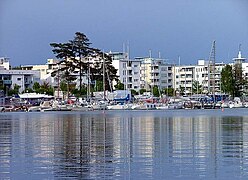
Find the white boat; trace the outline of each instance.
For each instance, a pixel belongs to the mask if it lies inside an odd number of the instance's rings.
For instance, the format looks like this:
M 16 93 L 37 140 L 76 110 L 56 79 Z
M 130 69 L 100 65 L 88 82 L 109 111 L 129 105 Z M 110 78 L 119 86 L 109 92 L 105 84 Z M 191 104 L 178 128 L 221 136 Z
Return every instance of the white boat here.
M 221 103 L 221 108 L 229 108 L 230 106 L 230 105 L 228 101 L 225 101 Z
M 107 108 L 109 110 L 121 110 L 125 109 L 123 104 L 116 104 L 114 105 L 108 105 Z
M 243 105 L 245 108 L 248 108 L 248 102 L 244 102 Z
M 240 108 L 244 107 L 244 106 L 239 97 L 235 97 L 234 100 L 229 102 L 229 108 Z
M 176 102 L 172 103 L 169 103 L 168 105 L 168 109 L 183 109 L 183 102 Z
M 89 106 L 76 105 L 72 105 L 71 108 L 72 111 L 88 111 L 93 109 Z
M 131 106 L 133 107 L 130 107 L 134 110 L 147 110 L 156 109 L 157 104 L 151 103 L 143 103 L 139 104 L 135 104 Z
M 132 105 L 133 104 L 117 104 L 113 105 L 108 105 L 107 108 L 109 110 L 126 110 L 131 109 Z
M 40 112 L 41 110 L 40 106 L 30 106 L 32 107 L 28 107 L 28 112 Z
M 90 105 L 93 110 L 106 110 L 107 108 L 108 103 L 104 101 L 96 101 L 94 102 Z
M 168 104 L 162 104 L 157 106 L 156 105 L 156 109 L 161 110 L 169 109 L 169 108 Z
M 37 112 L 42 111 L 40 112 L 49 111 L 55 110 L 54 106 L 53 108 L 52 105 L 51 101 L 44 101 L 38 106 L 32 106 L 28 108 L 28 112 Z
M 4 110 L 5 108 L 1 106 L 0 108 L 0 112 L 4 112 Z
M 65 104 L 61 102 L 57 101 L 53 101 L 50 110 L 48 107 L 47 111 L 71 111 L 72 109 L 72 105 L 70 104 Z

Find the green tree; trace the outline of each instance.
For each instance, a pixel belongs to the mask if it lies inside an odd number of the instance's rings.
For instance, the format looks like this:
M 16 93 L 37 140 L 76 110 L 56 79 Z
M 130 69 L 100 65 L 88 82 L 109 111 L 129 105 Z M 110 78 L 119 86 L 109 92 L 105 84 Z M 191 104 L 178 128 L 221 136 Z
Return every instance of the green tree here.
M 17 95 L 19 92 L 20 86 L 16 84 L 14 84 L 14 88 L 12 89 L 11 87 L 8 91 L 8 96 Z
M 100 51 L 98 51 L 97 54 L 97 56 L 91 69 L 90 68 L 91 76 L 91 80 L 96 81 L 96 80 L 105 82 L 105 89 L 110 91 L 113 89 L 112 84 L 113 80 L 119 81 L 118 80 L 117 74 L 117 70 L 112 64 L 112 57 L 105 53 Z M 102 78 L 104 77 L 105 79 Z
M 64 81 L 67 85 L 67 94 L 69 97 L 69 89 L 70 83 L 71 83 L 76 80 L 76 76 L 72 74 L 75 72 L 76 66 L 73 60 L 75 56 L 75 54 L 73 51 L 73 44 L 69 43 L 51 43 L 50 45 L 54 48 L 53 51 L 57 58 L 61 59 L 59 63 L 59 68 L 56 70 L 52 72 L 52 77 L 56 77 L 54 78 L 57 79 L 59 85 L 60 80 L 61 81 Z M 58 91 L 60 87 L 58 84 L 58 89 Z
M 195 94 L 202 94 L 202 85 L 200 85 L 199 81 L 194 81 L 192 84 L 192 93 Z
M 89 40 L 85 34 L 80 32 L 76 32 L 73 40 L 72 41 L 68 41 L 72 44 L 72 49 L 74 56 L 73 61 L 79 70 L 79 90 L 81 93 L 82 85 L 82 79 L 83 73 L 90 73 L 88 72 L 90 69 L 90 57 L 94 55 L 96 55 L 94 54 L 100 50 L 93 48 L 90 47 L 91 43 L 90 44 Z
M 5 90 L 4 83 L 3 85 L 3 80 L 0 79 L 0 90 Z
M 134 95 L 138 95 L 138 92 L 136 90 L 132 89 L 131 90 L 131 94 Z
M 233 74 L 232 66 L 228 65 L 227 65 L 222 69 L 221 76 L 221 83 L 223 92 L 230 94 L 233 98 L 235 95 L 235 80 Z
M 38 82 L 34 82 L 33 86 L 33 90 L 37 93 L 39 93 L 40 89 L 40 84 Z
M 124 90 L 124 84 L 120 82 L 122 81 L 118 80 L 116 85 L 114 86 L 116 90 Z
M 173 96 L 174 94 L 174 89 L 170 87 L 169 88 L 165 88 L 163 91 L 164 94 L 168 96 Z
M 160 95 L 159 89 L 158 86 L 155 85 L 153 88 L 153 94 L 155 97 L 159 97 Z
M 68 87 L 66 82 L 64 81 L 63 80 L 60 84 L 60 88 L 63 93 L 63 100 L 65 97 L 65 93 L 68 92 Z
M 74 88 L 72 91 L 72 94 L 76 96 L 77 97 L 79 97 L 83 95 L 84 97 L 87 93 L 87 88 L 84 86 L 82 86 L 81 91 L 80 93 L 79 89 Z
M 145 90 L 147 89 L 143 89 L 143 88 L 139 90 L 139 93 L 142 94 L 147 91 Z
M 97 80 L 96 81 L 96 85 L 95 83 L 94 91 L 97 91 L 95 92 L 99 91 L 103 91 L 103 81 Z
M 243 90 L 245 82 L 245 79 L 243 77 L 242 64 L 240 63 L 236 63 L 235 65 L 234 63 L 233 70 L 233 75 L 235 84 L 234 89 L 234 95 L 235 97 L 239 97 L 243 94 Z
M 33 93 L 35 91 L 31 88 L 27 88 L 21 93 Z
M 179 91 L 180 95 L 182 95 L 186 94 L 185 89 L 186 88 L 180 85 L 179 87 Z
M 105 77 L 104 81 L 106 86 L 105 88 L 108 90 L 112 89 L 111 85 L 113 80 L 117 78 L 116 74 L 117 71 L 112 64 L 112 58 L 107 54 L 102 52 L 98 49 L 90 47 L 91 44 L 85 34 L 80 32 L 76 32 L 73 40 L 71 40 L 67 43 L 53 43 L 49 44 L 53 47 L 53 51 L 57 58 L 61 59 L 60 63 L 62 67 L 58 71 L 66 71 L 68 76 L 75 71 L 79 71 L 79 92 L 81 92 L 82 86 L 82 76 L 90 73 L 90 81 L 94 81 L 98 80 L 103 81 L 103 69 L 105 69 L 105 74 L 104 72 Z M 67 82 L 70 83 L 69 79 L 72 80 L 72 77 L 68 77 Z M 90 63 L 92 58 L 94 58 L 94 63 Z M 54 76 L 59 73 L 53 72 Z M 103 64 L 105 64 L 105 68 L 103 68 Z
M 52 86 L 47 82 L 44 81 L 40 86 L 39 93 L 43 94 L 52 95 L 54 94 L 54 90 Z

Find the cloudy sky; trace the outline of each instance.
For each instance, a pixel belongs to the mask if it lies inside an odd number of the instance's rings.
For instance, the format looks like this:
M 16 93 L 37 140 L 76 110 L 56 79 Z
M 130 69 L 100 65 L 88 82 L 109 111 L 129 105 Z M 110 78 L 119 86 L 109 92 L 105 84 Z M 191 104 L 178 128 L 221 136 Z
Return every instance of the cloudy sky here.
M 234 56 L 237 56 L 239 44 L 241 44 L 243 56 L 248 57 L 248 0 L 0 0 L 0 56 L 6 56 L 10 58 L 12 65 L 29 64 L 44 64 L 48 58 L 54 58 L 50 44 L 52 42 L 66 42 L 74 37 L 75 32 L 79 31 L 85 33 L 94 47 L 102 49 L 105 51 L 123 51 L 123 44 L 129 44 L 130 53 L 130 57 L 145 56 L 149 56 L 150 49 L 153 57 L 158 57 L 158 52 L 160 52 L 162 57 L 168 59 L 170 63 L 177 62 L 178 56 L 180 56 L 182 64 L 195 64 L 198 59 L 208 59 L 210 52 L 213 40 L 216 40 L 216 61 L 230 62 Z

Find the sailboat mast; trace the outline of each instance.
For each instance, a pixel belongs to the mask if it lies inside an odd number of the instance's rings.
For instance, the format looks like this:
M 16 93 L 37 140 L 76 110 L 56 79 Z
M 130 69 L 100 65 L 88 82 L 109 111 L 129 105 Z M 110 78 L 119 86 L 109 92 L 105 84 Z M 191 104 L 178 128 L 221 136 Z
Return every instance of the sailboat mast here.
M 213 95 L 213 100 L 215 103 L 215 66 L 216 50 L 215 43 L 216 45 L 215 39 L 212 44 L 212 46 L 209 59 L 209 93 L 210 91 Z
M 104 51 L 103 53 L 103 100 L 107 99 L 106 98 L 106 93 L 105 90 L 106 92 L 105 81 L 105 62 Z
M 130 53 L 129 45 L 129 41 L 128 40 L 127 47 L 127 66 L 128 68 L 126 74 L 126 90 L 129 90 L 129 85 L 128 87 L 129 79 L 129 75 L 130 61 L 130 57 L 129 53 Z
M 150 69 L 151 75 L 150 79 L 151 83 L 151 92 L 153 96 L 154 91 L 153 93 L 154 83 L 154 60 L 152 58 L 152 52 L 150 48 L 149 53 Z
M 87 71 L 88 80 L 87 93 L 87 99 L 90 100 L 90 65 L 89 58 L 86 59 L 88 59 L 87 64 L 88 62 L 88 73 Z
M 58 69 L 58 90 L 57 94 L 58 96 L 58 100 L 60 97 L 60 71 L 59 73 L 60 69 L 60 64 L 57 66 L 59 66 Z

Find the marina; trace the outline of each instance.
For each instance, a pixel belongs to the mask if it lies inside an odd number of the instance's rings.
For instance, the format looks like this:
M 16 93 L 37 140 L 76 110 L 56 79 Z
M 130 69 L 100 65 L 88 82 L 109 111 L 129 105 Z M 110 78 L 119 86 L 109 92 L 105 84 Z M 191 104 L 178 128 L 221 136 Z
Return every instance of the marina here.
M 118 98 L 106 99 L 89 99 L 75 98 L 64 100 L 57 100 L 52 96 L 48 97 L 44 97 L 35 93 L 30 93 L 28 99 L 26 94 L 23 98 L 17 98 L 13 97 L 4 99 L 7 101 L 0 106 L 0 112 L 18 112 L 22 111 L 27 112 L 33 112 L 56 111 L 81 111 L 108 110 L 160 110 L 183 109 L 213 109 L 236 108 L 248 108 L 248 102 L 246 99 L 242 100 L 238 96 L 233 99 L 225 95 L 212 97 L 214 96 L 198 95 L 186 97 L 188 96 L 167 97 L 161 98 L 151 96 L 144 98 L 140 98 L 140 96 L 129 98 L 126 97 L 126 94 L 123 99 Z M 36 97 L 37 95 L 42 97 Z
M 51 1 L 45 0 L 34 3 L 30 0 L 13 1 L 1 1 L 0 42 L 0 180 L 19 179 L 35 180 L 44 179 L 132 179 L 136 180 L 155 179 L 183 179 L 187 180 L 202 179 L 248 179 L 248 38 L 247 13 L 248 1 L 127 1 L 63 1 Z
M 148 111 L 138 110 L 94 111 L 74 112 L 70 111 L 58 112 L 8 112 L 0 114 L 0 177 L 4 179 L 62 179 L 66 178 L 87 179 L 172 179 L 176 178 L 193 179 L 241 179 L 248 176 L 248 163 L 247 159 L 248 153 L 248 112 L 245 108 L 221 109 L 188 110 L 184 109 L 165 111 L 152 110 Z

